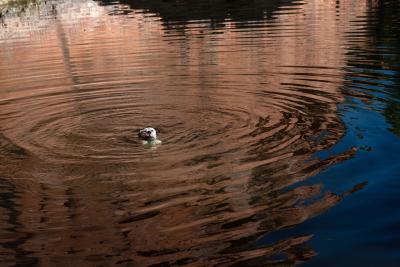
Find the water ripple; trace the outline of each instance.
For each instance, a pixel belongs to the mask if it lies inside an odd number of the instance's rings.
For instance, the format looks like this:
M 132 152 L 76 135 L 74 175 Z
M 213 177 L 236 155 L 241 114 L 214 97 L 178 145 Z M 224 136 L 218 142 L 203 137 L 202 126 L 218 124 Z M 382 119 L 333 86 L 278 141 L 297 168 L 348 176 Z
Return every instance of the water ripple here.
M 362 188 L 334 193 L 323 189 L 323 185 L 302 183 L 332 165 L 352 158 L 358 149 L 351 148 L 323 159 L 315 158 L 314 153 L 333 147 L 346 132 L 338 113 L 338 106 L 348 95 L 375 94 L 382 85 L 382 76 L 390 77 L 391 73 L 378 71 L 346 76 L 352 43 L 362 43 L 368 34 L 367 8 L 363 2 L 338 10 L 335 0 L 318 7 L 318 1 L 198 1 L 192 5 L 173 1 L 67 1 L 40 2 L 25 7 L 29 12 L 11 10 L 0 17 L 3 26 L 13 38 L 0 34 L 0 157 L 3 161 L 0 170 L 0 204 L 2 217 L 8 218 L 0 223 L 0 228 L 5 231 L 0 240 L 7 242 L 0 252 L 10 262 L 25 263 L 37 260 L 44 266 L 65 262 L 79 265 L 101 263 L 128 266 L 183 265 L 208 266 L 284 264 L 294 265 L 316 255 L 307 244 L 313 235 L 303 233 L 260 245 L 256 244 L 258 238 L 296 226 L 328 210 L 348 195 Z M 146 148 L 137 138 L 137 129 L 148 126 L 159 127 L 162 146 Z M 348 93 L 341 90 L 348 81 L 357 82 Z M 326 25 L 338 25 L 328 32 Z

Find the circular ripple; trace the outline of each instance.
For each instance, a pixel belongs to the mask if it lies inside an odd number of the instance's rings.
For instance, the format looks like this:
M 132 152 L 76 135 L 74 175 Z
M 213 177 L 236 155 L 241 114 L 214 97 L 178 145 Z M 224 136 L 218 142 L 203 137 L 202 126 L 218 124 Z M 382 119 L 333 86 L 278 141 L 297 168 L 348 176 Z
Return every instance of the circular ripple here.
M 336 143 L 345 130 L 338 118 L 336 106 L 344 97 L 340 91 L 346 44 L 338 43 L 343 27 L 338 27 L 324 35 L 315 36 L 321 22 L 312 20 L 326 17 L 326 12 L 314 17 L 315 7 L 304 2 L 295 3 L 299 9 L 289 6 L 280 10 L 269 21 L 265 8 L 253 2 L 244 10 L 242 3 L 229 3 L 229 12 L 225 12 L 225 6 L 213 10 L 217 16 L 232 14 L 225 20 L 203 18 L 207 12 L 184 23 L 160 17 L 162 12 L 149 13 L 146 6 L 122 16 L 109 16 L 119 5 L 103 7 L 82 1 L 68 2 L 74 12 L 85 11 L 84 20 L 77 16 L 54 16 L 54 8 L 58 8 L 57 15 L 68 11 L 68 7 L 49 4 L 49 20 L 41 38 L 24 39 L 29 33 L 7 43 L 0 43 L 2 97 L 0 103 L 1 157 L 5 150 L 23 155 L 14 162 L 0 165 L 1 174 L 15 178 L 15 197 L 10 197 L 10 214 L 19 214 L 14 207 L 23 207 L 28 199 L 37 200 L 17 223 L 11 234 L 29 229 L 29 238 L 17 251 L 29 247 L 29 254 L 42 259 L 58 259 L 73 254 L 78 266 L 107 255 L 107 264 L 131 263 L 146 266 L 168 262 L 172 266 L 192 261 L 204 266 L 228 263 L 274 254 L 280 258 L 286 253 L 299 262 L 313 254 L 306 246 L 300 247 L 309 237 L 290 237 L 269 247 L 253 250 L 253 245 L 246 247 L 242 244 L 251 242 L 265 233 L 294 226 L 328 209 L 341 199 L 335 194 L 321 195 L 321 187 L 317 185 L 292 186 L 334 163 L 350 157 L 350 153 L 322 160 L 312 158 L 313 152 L 324 149 Z M 152 148 L 145 148 L 137 138 L 137 129 L 148 126 L 160 128 L 162 145 Z M 205 7 L 194 8 L 183 1 L 172 5 L 184 5 L 184 10 L 197 12 Z M 336 24 L 339 14 L 333 2 L 331 17 Z M 235 22 L 234 10 L 247 15 Z M 29 181 L 32 189 L 19 181 Z

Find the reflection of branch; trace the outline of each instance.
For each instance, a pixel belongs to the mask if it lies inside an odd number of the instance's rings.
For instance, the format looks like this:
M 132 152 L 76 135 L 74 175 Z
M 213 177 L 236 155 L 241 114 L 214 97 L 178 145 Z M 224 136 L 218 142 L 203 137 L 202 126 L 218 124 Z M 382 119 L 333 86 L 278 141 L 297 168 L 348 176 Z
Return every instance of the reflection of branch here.
M 71 80 L 73 86 L 78 84 L 79 82 L 77 77 L 73 74 L 71 60 L 70 50 L 66 33 L 65 34 L 64 28 L 62 24 L 57 17 L 56 21 L 57 29 L 57 35 L 60 41 L 63 57 L 63 61 L 66 73 Z
M 4 134 L 0 133 L 0 151 L 1 155 L 6 154 L 6 156 L 22 156 L 26 155 L 26 150 L 21 147 L 20 147 L 14 143 L 7 137 Z
M 271 246 L 259 248 L 251 250 L 244 251 L 237 253 L 228 253 L 216 258 L 211 260 L 211 265 L 215 265 L 228 264 L 231 266 L 236 264 L 238 265 L 246 263 L 245 266 L 266 266 L 269 262 L 264 259 L 267 255 L 274 255 L 278 251 L 287 251 L 310 240 L 312 237 L 312 235 L 303 236 L 280 241 Z M 257 263 L 257 258 L 263 257 L 262 261 Z M 309 256 L 310 257 L 314 255 L 314 253 L 310 253 Z
M 303 175 L 311 176 L 315 175 L 325 169 L 332 165 L 342 161 L 347 160 L 351 158 L 356 154 L 357 148 L 354 147 L 338 155 L 333 156 L 328 158 L 324 160 L 318 161 L 302 170 Z

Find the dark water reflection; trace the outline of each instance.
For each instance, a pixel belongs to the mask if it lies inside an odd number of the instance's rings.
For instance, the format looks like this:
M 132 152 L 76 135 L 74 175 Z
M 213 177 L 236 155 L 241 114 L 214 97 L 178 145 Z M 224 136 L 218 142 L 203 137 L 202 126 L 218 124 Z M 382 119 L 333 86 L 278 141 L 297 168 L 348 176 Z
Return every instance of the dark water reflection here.
M 336 221 L 354 220 L 357 211 L 361 222 L 380 214 L 378 204 L 384 206 L 386 202 L 378 199 L 369 207 L 356 207 L 353 200 L 358 197 L 365 202 L 385 185 L 392 184 L 392 191 L 386 191 L 389 200 L 395 195 L 394 177 L 398 176 L 395 154 L 398 147 L 399 119 L 399 24 L 397 2 L 278 1 L 126 1 L 116 2 L 71 1 L 25 2 L 1 7 L 0 56 L 0 257 L 5 266 L 37 265 L 44 266 L 174 266 L 180 265 L 199 266 L 291 266 L 303 262 L 315 266 L 328 263 L 353 266 L 356 262 L 337 256 L 350 249 L 365 267 L 385 257 L 387 265 L 394 265 L 399 258 L 397 254 L 372 253 L 374 246 L 363 246 L 364 241 L 320 239 L 326 235 L 339 236 L 349 230 Z M 136 139 L 135 129 L 149 125 L 160 127 L 163 144 L 155 149 L 144 148 Z M 381 184 L 375 184 L 370 175 L 375 167 L 387 169 Z M 369 232 L 371 239 L 393 251 L 398 247 L 378 240 L 382 233 Z M 383 227 L 400 222 L 396 216 L 377 224 Z M 391 149 L 379 150 L 383 141 L 390 141 Z M 360 259 L 364 253 L 377 256 L 364 261 Z M 382 156 L 394 159 L 380 162 Z

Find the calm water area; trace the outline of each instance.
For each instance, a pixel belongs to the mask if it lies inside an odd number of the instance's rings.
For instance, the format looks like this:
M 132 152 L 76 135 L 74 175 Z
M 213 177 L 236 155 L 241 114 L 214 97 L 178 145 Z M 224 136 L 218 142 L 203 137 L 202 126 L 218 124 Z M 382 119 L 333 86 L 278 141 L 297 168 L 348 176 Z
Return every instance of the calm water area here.
M 396 0 L 142 0 L 103 1 L 79 0 L 1 0 L 0 5 L 0 266 L 311 266 L 400 266 L 400 2 Z M 161 145 L 146 147 L 137 139 L 137 130 L 148 126 L 160 128 Z

